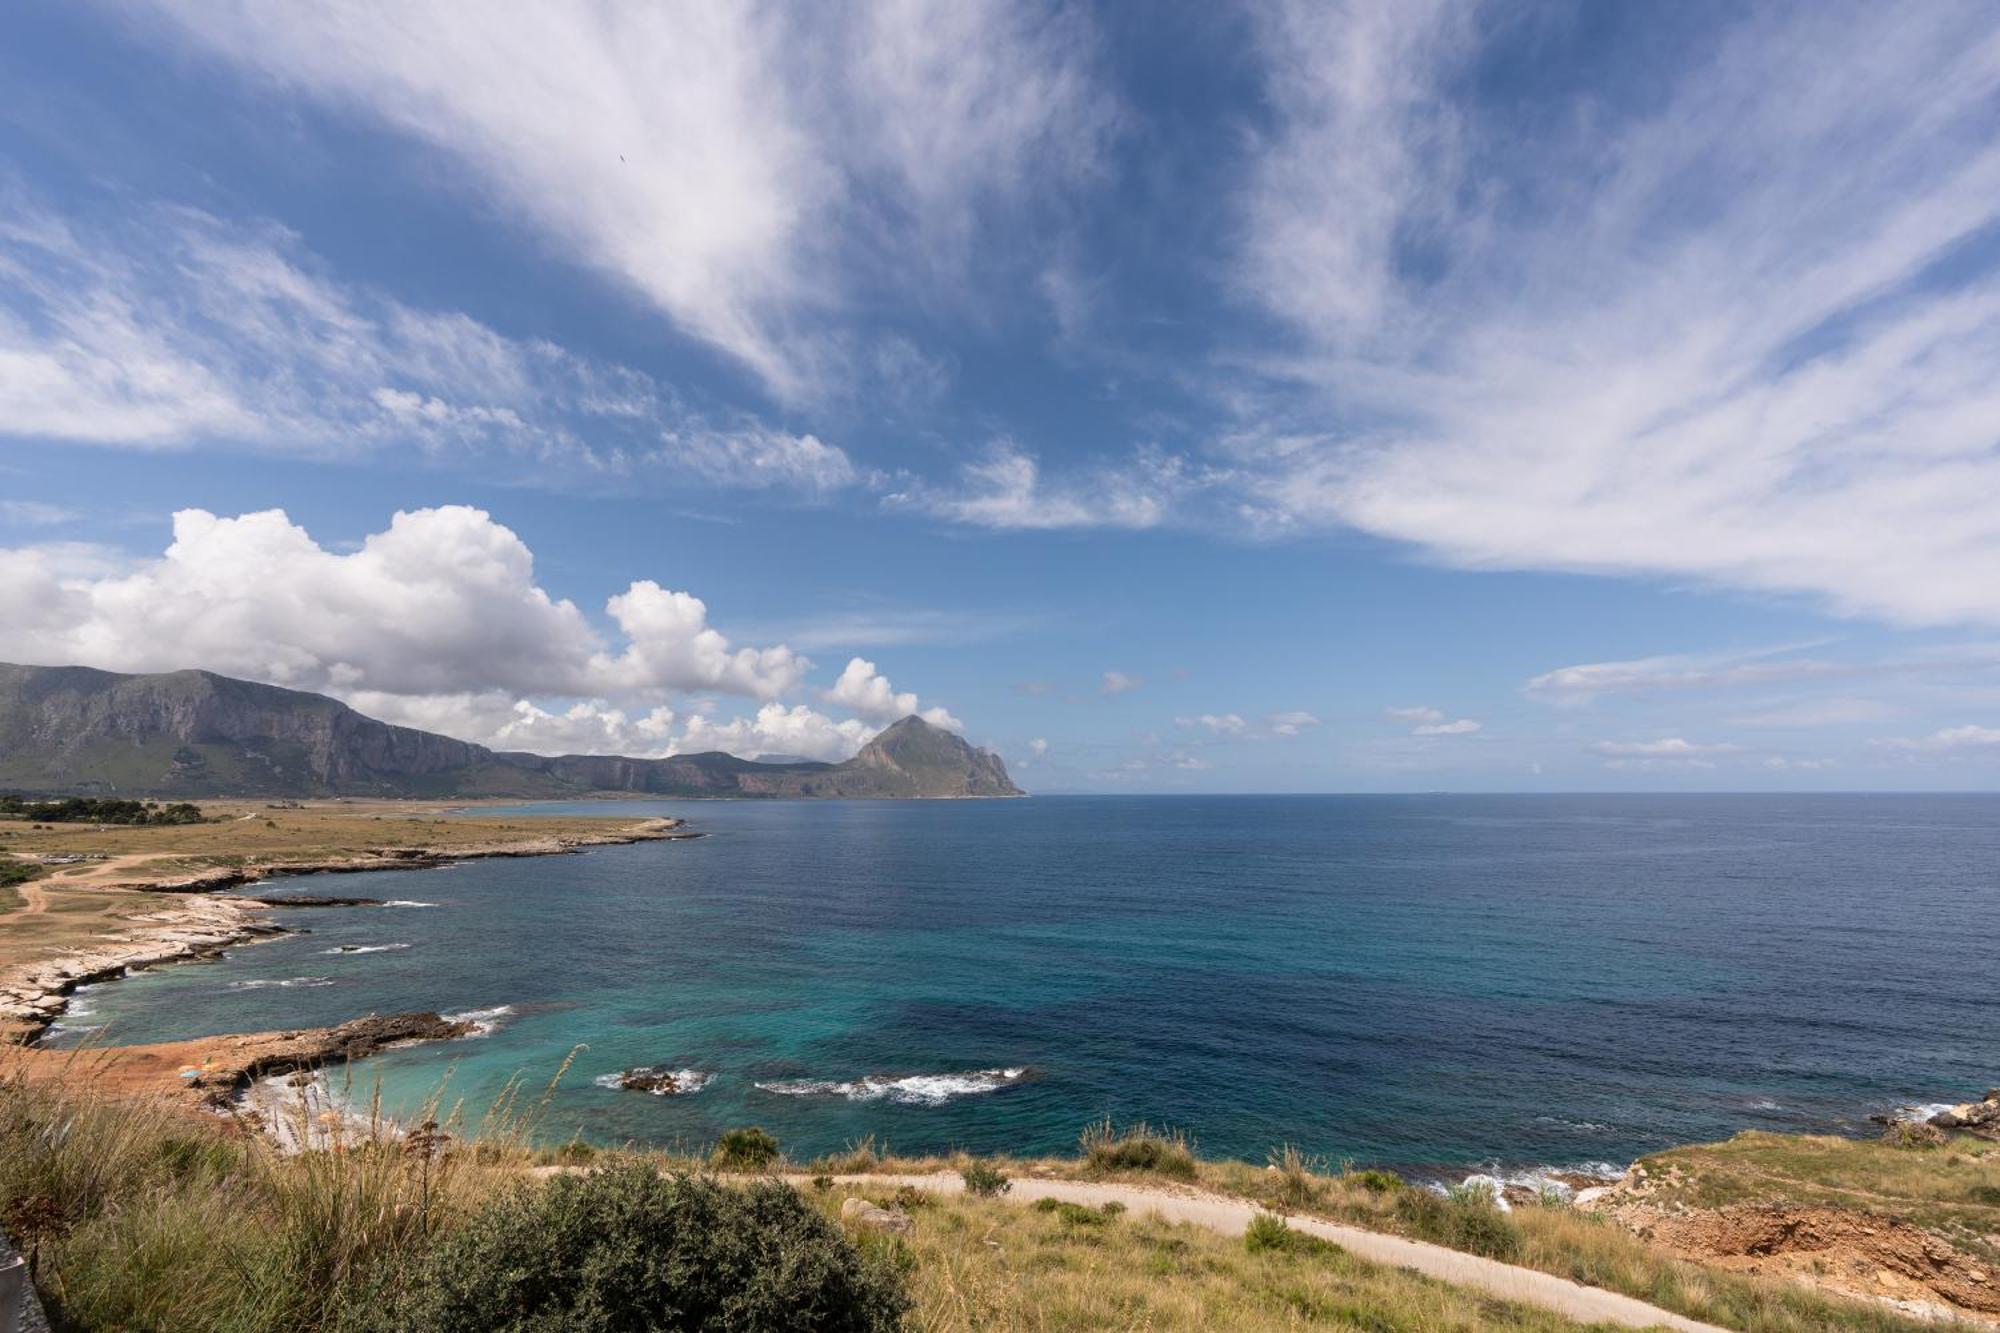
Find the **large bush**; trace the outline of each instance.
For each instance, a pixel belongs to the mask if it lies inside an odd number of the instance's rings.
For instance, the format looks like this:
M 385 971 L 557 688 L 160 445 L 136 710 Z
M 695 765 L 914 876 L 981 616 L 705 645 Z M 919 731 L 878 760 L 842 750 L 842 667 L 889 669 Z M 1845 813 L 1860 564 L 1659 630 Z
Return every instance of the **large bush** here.
M 907 1305 L 900 1277 L 885 1256 L 865 1257 L 828 1220 L 784 1184 L 766 1180 L 738 1190 L 698 1176 L 662 1175 L 644 1167 L 617 1167 L 516 1190 L 454 1230 L 377 1302 L 361 1327 L 409 1333 L 639 1333 L 650 1330 L 711 1330 L 732 1333 L 894 1329 Z

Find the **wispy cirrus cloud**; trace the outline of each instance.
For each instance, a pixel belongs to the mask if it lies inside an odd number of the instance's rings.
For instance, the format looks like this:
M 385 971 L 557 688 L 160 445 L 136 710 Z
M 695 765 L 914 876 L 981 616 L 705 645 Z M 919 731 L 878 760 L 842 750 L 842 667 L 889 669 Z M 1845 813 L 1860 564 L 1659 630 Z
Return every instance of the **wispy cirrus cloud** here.
M 822 10 L 766 4 L 642 3 L 504 7 L 450 0 L 415 7 L 379 1 L 316 7 L 150 0 L 120 10 L 136 31 L 215 60 L 275 93 L 301 93 L 339 114 L 395 132 L 436 153 L 465 184 L 579 265 L 640 296 L 687 334 L 740 361 L 777 394 L 795 400 L 825 392 L 854 367 L 857 352 L 831 320 L 878 286 L 896 287 L 904 300 L 959 284 L 982 257 L 979 236 L 1033 218 L 1047 219 L 1050 201 L 1089 183 L 1119 112 L 1095 74 L 1096 37 L 1082 13 L 982 1 L 938 7 L 888 0 Z
M 1181 457 L 1155 449 L 1139 449 L 1128 462 L 1094 464 L 1050 477 L 1038 457 L 1009 440 L 1000 440 L 961 464 L 956 476 L 939 482 L 907 477 L 884 500 L 889 507 L 912 510 L 962 524 L 997 530 L 1051 530 L 1096 527 L 1146 529 L 1168 522 L 1185 499 L 1218 483 L 1218 475 Z
M 1240 289 L 1295 332 L 1264 364 L 1272 391 L 1252 399 L 1260 421 L 1231 444 L 1232 463 L 1273 525 L 1348 525 L 1407 542 L 1457 566 L 1659 576 L 1812 598 L 1838 612 L 1916 625 L 2000 621 L 2000 513 L 1983 498 L 2000 491 L 2000 451 L 1989 425 L 2000 413 L 2000 280 L 1992 238 L 2000 224 L 2000 147 L 1990 131 L 2000 83 L 2000 38 L 1981 4 L 1939 4 L 1912 16 L 1852 5 L 1765 8 L 1734 14 L 1719 41 L 1654 74 L 1655 96 L 1607 85 L 1589 106 L 1535 102 L 1525 121 L 1473 96 L 1472 67 L 1510 23 L 1500 10 L 1362 1 L 1340 5 L 1277 4 L 1261 18 L 1272 120 L 1245 203 Z
M 271 224 L 229 222 L 197 210 L 157 204 L 116 220 L 78 222 L 17 191 L 0 197 L 0 435 L 119 447 L 173 449 L 206 445 L 334 459 L 372 459 L 393 451 L 573 484 L 642 477 L 815 497 L 852 485 L 860 472 L 845 452 L 807 433 L 788 432 L 740 412 L 696 412 L 668 384 L 628 367 L 578 356 L 543 340 L 509 338 L 458 312 L 418 309 L 378 291 L 337 280 L 291 232 Z
M 1948 753 L 1986 753 L 2000 755 L 2000 729 L 1971 723 L 1940 729 L 1926 736 L 1914 738 L 1887 738 L 1878 740 L 1873 744 L 1882 749 L 1909 752 Z

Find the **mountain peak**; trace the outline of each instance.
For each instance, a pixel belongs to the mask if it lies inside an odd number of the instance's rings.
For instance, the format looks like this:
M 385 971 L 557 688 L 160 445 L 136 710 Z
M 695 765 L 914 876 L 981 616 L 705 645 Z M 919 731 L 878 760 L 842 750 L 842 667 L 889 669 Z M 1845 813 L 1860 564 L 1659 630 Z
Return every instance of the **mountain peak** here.
M 971 746 L 963 737 L 911 714 L 891 724 L 864 745 L 852 763 L 880 771 L 885 785 L 884 795 L 919 794 L 930 796 L 1010 796 L 1023 794 L 1008 775 L 1001 759 L 991 752 Z
M 645 760 L 610 756 L 499 753 L 456 739 L 378 722 L 327 696 L 251 682 L 200 670 L 131 676 L 76 667 L 32 667 L 0 663 L 0 789 L 170 796 L 271 795 L 569 796 L 598 790 L 678 795 L 909 799 L 1020 795 L 999 758 L 913 715 L 892 723 L 845 763 L 748 761 L 718 752 Z

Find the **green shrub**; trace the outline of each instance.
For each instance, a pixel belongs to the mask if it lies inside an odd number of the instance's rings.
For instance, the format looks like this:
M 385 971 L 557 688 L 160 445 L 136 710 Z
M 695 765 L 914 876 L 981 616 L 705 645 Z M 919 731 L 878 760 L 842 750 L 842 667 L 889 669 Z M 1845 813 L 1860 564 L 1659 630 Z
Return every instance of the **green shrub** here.
M 981 1197 L 994 1197 L 1007 1193 L 1011 1188 L 1011 1181 L 1002 1171 L 988 1162 L 981 1160 L 975 1160 L 966 1166 L 961 1173 L 966 1190 L 973 1195 Z
M 720 1169 L 736 1171 L 758 1171 L 777 1160 L 780 1155 L 780 1148 L 775 1138 L 760 1127 L 733 1128 L 723 1133 L 711 1158 L 712 1164 Z
M 1080 1139 L 1087 1165 L 1095 1171 L 1142 1171 L 1190 1181 L 1196 1177 L 1197 1170 L 1192 1147 L 1185 1135 L 1177 1131 L 1155 1131 L 1142 1122 L 1119 1132 L 1107 1118 L 1087 1127 Z
M 1395 1214 L 1413 1234 L 1459 1250 L 1500 1259 L 1510 1259 L 1520 1250 L 1519 1228 L 1496 1205 L 1490 1193 L 1482 1189 L 1460 1189 L 1443 1198 L 1427 1190 L 1407 1189 L 1396 1195 Z
M 707 1179 L 626 1165 L 519 1188 L 483 1209 L 436 1246 L 357 1321 L 360 1328 L 407 1333 L 615 1333 L 648 1329 L 707 1330 L 754 1333 L 800 1330 L 893 1330 L 909 1305 L 900 1276 L 886 1260 L 866 1259 L 823 1215 L 786 1186 L 769 1180 L 738 1189 Z
M 1345 1178 L 1348 1182 L 1375 1194 L 1389 1194 L 1399 1192 L 1406 1187 L 1401 1177 L 1390 1171 L 1374 1169 L 1347 1172 Z
M 1114 1212 L 1110 1204 L 1101 1209 L 1095 1209 L 1079 1204 L 1045 1196 L 1034 1204 L 1036 1211 L 1054 1214 L 1063 1224 L 1091 1227 L 1104 1226 L 1123 1210 L 1122 1205 Z
M 1282 1217 L 1268 1213 L 1258 1213 L 1252 1220 L 1245 1232 L 1245 1247 L 1251 1253 L 1331 1254 L 1339 1252 L 1340 1247 L 1322 1238 L 1292 1229 Z

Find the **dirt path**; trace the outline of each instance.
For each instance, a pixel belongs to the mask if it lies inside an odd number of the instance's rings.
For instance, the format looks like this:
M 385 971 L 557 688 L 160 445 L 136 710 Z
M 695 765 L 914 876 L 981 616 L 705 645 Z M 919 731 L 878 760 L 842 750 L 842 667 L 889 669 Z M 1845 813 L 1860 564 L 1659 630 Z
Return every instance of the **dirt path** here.
M 1291 1228 L 1333 1242 L 1358 1257 L 1418 1273 L 1506 1300 L 1536 1306 L 1585 1323 L 1608 1323 L 1637 1328 L 1665 1327 L 1687 1333 L 1725 1333 L 1718 1328 L 1622 1295 L 1525 1268 L 1428 1243 L 1308 1217 L 1287 1216 Z M 1026 1204 L 1046 1197 L 1095 1207 L 1114 1200 L 1134 1211 L 1154 1212 L 1167 1220 L 1190 1223 L 1229 1236 L 1241 1235 L 1262 1208 L 1247 1201 L 1190 1189 L 1171 1190 L 1118 1183 L 1058 1181 L 1015 1177 L 1005 1200 Z M 858 1187 L 910 1186 L 937 1193 L 962 1193 L 964 1181 L 956 1174 L 932 1175 L 863 1175 L 834 1177 L 839 1184 Z
M 24 917 L 41 914 L 47 910 L 48 902 L 45 889 L 33 880 L 11 886 L 21 898 L 24 906 L 0 915 L 0 924 L 8 924 Z

